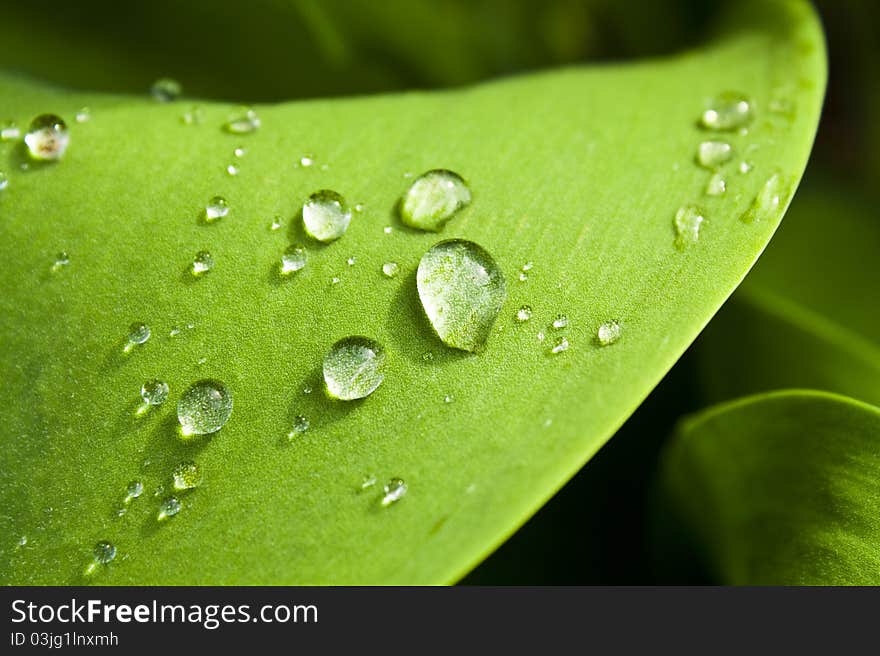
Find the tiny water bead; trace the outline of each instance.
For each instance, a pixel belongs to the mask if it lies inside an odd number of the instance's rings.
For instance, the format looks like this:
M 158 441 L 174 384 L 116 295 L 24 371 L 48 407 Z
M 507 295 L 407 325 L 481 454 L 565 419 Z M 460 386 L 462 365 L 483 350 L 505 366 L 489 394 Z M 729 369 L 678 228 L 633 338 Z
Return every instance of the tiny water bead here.
M 289 440 L 293 440 L 300 435 L 308 431 L 310 427 L 310 422 L 304 415 L 297 415 L 294 419 L 292 427 L 287 436 Z
M 399 272 L 399 265 L 395 262 L 387 262 L 382 265 L 382 274 L 388 278 L 393 278 L 397 276 Z
M 229 209 L 227 200 L 221 196 L 213 196 L 208 202 L 205 208 L 205 217 L 207 221 L 211 222 L 227 216 Z
M 381 500 L 381 504 L 383 507 L 387 507 L 397 502 L 404 497 L 408 489 L 407 485 L 403 479 L 397 478 L 393 478 L 383 486 L 383 496 Z
M 570 345 L 566 337 L 560 337 L 555 340 L 553 347 L 551 349 L 551 354 L 558 354 L 568 350 Z
M 314 163 L 315 156 L 311 154 L 306 154 L 301 157 L 299 161 L 299 166 L 306 168 L 311 167 Z
M 16 141 L 21 138 L 21 132 L 17 124 L 11 121 L 5 121 L 0 129 L 0 141 L 6 142 L 11 141 Z
M 328 392 L 332 397 L 342 400 L 352 400 L 364 398 L 373 393 L 384 380 L 385 361 L 386 357 L 384 350 L 378 342 L 363 336 L 350 336 L 337 341 L 326 354 L 323 361 L 323 375 Z
M 347 230 L 351 220 L 351 212 L 342 196 L 334 191 L 324 189 L 311 194 L 303 206 L 302 213 L 305 230 L 308 235 L 321 242 L 328 243 L 340 238 Z
M 172 471 L 172 476 L 173 488 L 178 491 L 193 489 L 199 486 L 202 481 L 202 474 L 200 469 L 196 463 L 191 461 L 186 461 L 178 464 Z
M 705 193 L 710 196 L 718 196 L 723 195 L 726 191 L 726 182 L 720 173 L 715 173 L 709 180 L 706 187 Z
M 526 272 L 521 272 L 518 274 L 518 278 L 519 282 L 527 282 L 528 280 L 528 276 Z
M 750 99 L 742 93 L 726 92 L 718 96 L 704 112 L 701 118 L 701 124 L 704 128 L 721 131 L 734 131 L 746 126 L 753 118 L 753 105 Z
M 744 160 L 739 163 L 738 168 L 740 174 L 744 174 L 749 173 L 752 169 L 752 164 Z
M 6 173 L 1 171 L 0 172 L 0 190 L 4 190 L 8 185 L 8 177 Z
M 204 112 L 200 106 L 194 106 L 189 110 L 185 111 L 181 116 L 181 122 L 186 125 L 197 125 L 202 123 L 204 119 Z
M 377 481 L 376 477 L 372 475 L 368 475 L 363 478 L 360 485 L 360 490 L 366 490 L 376 485 Z
M 683 206 L 677 210 L 674 220 L 674 227 L 676 235 L 675 244 L 677 248 L 683 249 L 698 242 L 701 227 L 705 219 L 703 211 L 698 207 L 687 205 L 689 206 Z
M 117 552 L 116 548 L 110 541 L 101 541 L 96 543 L 93 549 L 93 556 L 95 564 L 104 565 L 108 564 L 115 559 Z
M 91 118 L 91 112 L 88 107 L 84 107 L 77 111 L 75 117 L 76 123 L 83 123 L 88 122 Z
M 46 161 L 60 160 L 69 145 L 69 132 L 66 124 L 60 117 L 53 114 L 42 114 L 33 119 L 24 138 L 25 143 L 32 159 Z
M 774 172 L 766 181 L 756 196 L 751 205 L 741 216 L 741 220 L 746 223 L 750 223 L 772 218 L 778 211 L 787 192 L 785 182 L 779 172 Z
M 28 542 L 28 538 L 26 536 L 22 536 L 18 539 L 17 544 L 17 546 L 20 547 L 26 546 Z
M 450 404 L 454 402 L 454 398 L 452 395 L 446 394 L 443 399 L 445 404 Z
M 296 246 L 291 246 L 283 253 L 282 258 L 280 271 L 282 275 L 288 275 L 299 271 L 305 267 L 307 263 L 307 253 L 303 248 Z
M 385 226 L 383 229 L 384 234 L 392 234 L 393 230 L 392 226 Z
M 178 419 L 184 436 L 210 434 L 219 430 L 227 423 L 233 408 L 233 399 L 231 391 L 220 381 L 207 379 L 198 381 L 191 386 L 183 395 L 178 402 L 177 409 Z
M 563 314 L 558 314 L 552 323 L 552 327 L 557 330 L 567 327 L 569 322 L 567 316 Z
M 192 274 L 195 276 L 199 276 L 212 270 L 215 264 L 214 256 L 208 250 L 202 250 L 197 252 L 192 261 Z
M 126 495 L 123 502 L 127 504 L 131 501 L 138 498 L 143 494 L 144 488 L 143 483 L 137 479 L 128 483 L 126 490 Z
M 526 322 L 530 320 L 533 312 L 531 307 L 527 305 L 523 305 L 518 309 L 515 317 L 518 322 Z
M 280 216 L 276 216 L 270 225 L 270 230 L 275 231 L 279 230 L 282 226 L 282 221 Z
M 443 169 L 435 169 L 425 173 L 414 181 L 402 200 L 400 212 L 402 222 L 411 227 L 428 231 L 439 231 L 452 216 L 471 202 L 471 192 L 465 181 L 456 173 Z
M 251 108 L 241 108 L 239 112 L 230 117 L 228 121 L 224 124 L 224 130 L 232 134 L 247 134 L 252 133 L 259 129 L 261 125 L 261 121 L 255 111 Z
M 125 349 L 126 353 L 136 346 L 141 345 L 148 341 L 151 335 L 151 330 L 149 326 L 142 322 L 135 322 L 130 324 Z
M 226 167 L 226 171 L 228 175 L 233 176 L 237 176 L 239 172 L 239 168 L 235 165 L 231 164 Z
M 722 141 L 704 141 L 699 145 L 696 158 L 698 164 L 703 167 L 708 169 L 713 170 L 718 168 L 732 159 L 733 155 L 733 149 L 729 143 Z
M 177 81 L 171 78 L 160 78 L 153 83 L 150 89 L 150 93 L 154 100 L 164 103 L 171 102 L 179 98 L 182 92 L 182 85 Z
M 70 261 L 68 253 L 64 251 L 60 251 L 56 256 L 52 268 L 51 268 L 53 272 L 58 270 L 69 265 Z
M 152 379 L 143 383 L 140 392 L 145 403 L 152 406 L 157 406 L 162 404 L 167 399 L 169 392 L 169 385 L 160 379 Z
M 233 152 L 233 154 L 236 158 L 240 158 L 246 155 L 246 149 L 242 147 L 236 147 Z
M 354 266 L 356 263 L 356 257 L 354 256 L 350 256 L 347 260 L 347 265 L 350 266 Z
M 429 321 L 439 337 L 446 345 L 475 353 L 482 350 L 506 298 L 506 286 L 502 272 L 489 253 L 477 244 L 465 240 L 453 239 L 440 242 L 431 247 L 421 258 L 417 272 L 417 284 L 420 300 Z
M 163 500 L 159 507 L 157 517 L 157 521 L 163 521 L 178 514 L 182 507 L 181 502 L 175 496 L 171 496 Z
M 607 346 L 613 344 L 620 338 L 621 332 L 620 323 L 614 320 L 603 322 L 599 327 L 597 333 L 597 340 L 601 346 Z

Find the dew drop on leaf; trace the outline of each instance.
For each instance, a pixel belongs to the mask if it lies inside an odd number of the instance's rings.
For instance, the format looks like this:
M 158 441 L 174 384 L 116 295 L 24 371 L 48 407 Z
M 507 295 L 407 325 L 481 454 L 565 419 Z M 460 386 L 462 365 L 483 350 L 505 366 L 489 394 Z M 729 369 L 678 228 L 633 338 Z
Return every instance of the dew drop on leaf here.
M 159 510 L 157 516 L 157 521 L 163 521 L 178 514 L 182 507 L 181 502 L 175 496 L 170 496 L 163 500 L 159 507 Z
M 559 337 L 554 341 L 554 345 L 551 349 L 551 354 L 558 354 L 568 350 L 570 345 L 566 337 Z
M 215 380 L 200 380 L 192 385 L 183 395 L 178 402 L 177 409 L 178 419 L 184 435 L 198 435 L 214 433 L 224 426 L 230 417 L 233 406 L 233 399 L 231 391 L 222 382 Z
M 160 78 L 153 83 L 150 89 L 150 93 L 154 100 L 164 103 L 171 102 L 179 98 L 182 92 L 182 85 L 177 81 L 170 78 Z
M 143 494 L 144 488 L 143 483 L 137 479 L 129 482 L 126 489 L 126 494 L 123 500 L 123 503 L 128 504 L 133 500 L 139 498 Z
M 723 195 L 726 191 L 726 182 L 721 173 L 714 173 L 707 183 L 705 193 L 710 196 L 718 196 Z
M 607 346 L 613 344 L 620 338 L 621 328 L 618 321 L 611 320 L 602 323 L 599 327 L 597 333 L 597 340 L 601 346 Z
M 527 305 L 522 305 L 517 311 L 515 317 L 518 322 L 526 322 L 530 320 L 533 312 L 531 307 Z
M 369 338 L 358 336 L 350 336 L 337 341 L 326 354 L 323 361 L 323 374 L 328 393 L 333 397 L 342 400 L 353 400 L 367 397 L 377 389 L 384 379 L 385 361 L 385 351 L 379 343 Z
M 205 217 L 208 222 L 214 221 L 224 217 L 228 214 L 229 210 L 228 203 L 224 197 L 220 196 L 213 196 L 208 202 L 205 208 Z
M 567 316 L 563 314 L 558 314 L 552 323 L 552 327 L 557 330 L 567 327 L 569 322 Z
M 255 111 L 251 108 L 243 107 L 235 114 L 230 117 L 223 127 L 225 131 L 234 134 L 247 134 L 252 133 L 259 129 L 261 125 L 261 121 Z
M 780 173 L 776 172 L 769 177 L 756 196 L 751 205 L 741 216 L 741 220 L 746 223 L 750 223 L 771 218 L 777 213 L 787 193 L 786 185 Z
M 200 276 L 212 270 L 215 264 L 214 256 L 208 250 L 201 250 L 194 256 L 192 264 L 192 272 L 194 276 Z
M 397 478 L 392 478 L 383 486 L 383 496 L 381 500 L 381 504 L 383 507 L 387 507 L 399 501 L 407 492 L 407 485 L 403 479 Z
M 6 142 L 11 141 L 16 141 L 21 138 L 21 132 L 16 123 L 12 121 L 5 121 L 0 128 L 0 141 Z
M 141 396 L 146 404 L 154 406 L 161 405 L 166 400 L 169 393 L 169 385 L 160 379 L 151 379 L 144 382 L 140 390 Z
M 95 564 L 104 565 L 108 564 L 115 559 L 117 551 L 115 546 L 110 541 L 101 541 L 96 543 L 93 549 L 93 556 Z
M 382 265 L 382 274 L 389 278 L 393 278 L 397 276 L 399 272 L 399 265 L 395 262 L 387 262 Z
M 726 92 L 718 96 L 704 112 L 700 122 L 704 128 L 721 131 L 734 131 L 746 126 L 753 118 L 753 103 L 748 97 L 740 93 Z
M 186 461 L 178 464 L 172 471 L 172 480 L 174 489 L 180 491 L 193 489 L 199 486 L 202 481 L 202 474 L 200 468 L 195 462 L 190 461 Z
M 710 140 L 702 142 L 699 146 L 696 157 L 697 163 L 704 168 L 713 170 L 718 168 L 733 158 L 733 150 L 730 144 L 724 141 L 714 141 Z
M 32 159 L 48 161 L 61 159 L 68 147 L 70 138 L 67 126 L 61 117 L 51 114 L 42 114 L 33 119 L 24 138 L 25 143 Z
M 465 181 L 456 173 L 442 169 L 436 169 L 425 173 L 414 181 L 404 196 L 401 205 L 400 213 L 403 223 L 411 227 L 428 231 L 439 231 L 452 216 L 471 202 L 471 192 Z
M 307 417 L 298 414 L 294 419 L 291 429 L 287 434 L 288 440 L 292 441 L 297 437 L 308 431 L 310 427 L 310 423 Z
M 676 235 L 675 242 L 675 247 L 681 250 L 698 242 L 701 227 L 705 219 L 703 211 L 699 208 L 689 205 L 680 207 L 677 211 L 674 220 L 674 227 Z
M 149 326 L 142 322 L 135 322 L 130 324 L 124 351 L 128 352 L 137 345 L 141 345 L 148 341 L 151 335 L 151 330 Z
M 8 177 L 6 173 L 1 171 L 0 172 L 0 191 L 5 190 L 8 185 Z
M 77 123 L 83 123 L 87 122 L 91 120 L 91 110 L 87 107 L 82 107 L 75 115 L 75 119 Z
M 305 230 L 308 235 L 319 241 L 326 243 L 331 242 L 341 237 L 347 231 L 351 218 L 351 212 L 342 196 L 333 190 L 319 190 L 311 195 L 303 205 L 302 212 Z
M 281 260 L 281 268 L 280 270 L 282 275 L 289 275 L 301 270 L 306 266 L 307 260 L 307 253 L 303 248 L 296 246 L 290 246 L 283 254 Z

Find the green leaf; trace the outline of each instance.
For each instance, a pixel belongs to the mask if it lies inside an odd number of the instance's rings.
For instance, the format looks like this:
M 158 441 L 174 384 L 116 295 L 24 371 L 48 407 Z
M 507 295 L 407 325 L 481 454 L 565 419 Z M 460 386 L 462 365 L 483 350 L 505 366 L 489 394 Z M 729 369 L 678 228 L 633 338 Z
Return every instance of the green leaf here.
M 729 584 L 870 585 L 880 584 L 880 524 L 876 512 L 880 496 L 880 409 L 845 397 L 813 391 L 786 391 L 750 397 L 717 406 L 684 422 L 666 452 L 663 465 L 663 487 L 682 524 L 700 546 L 717 581 Z
M 748 271 L 775 229 L 809 155 L 826 81 L 820 24 L 806 1 L 737 3 L 730 27 L 712 44 L 675 57 L 626 65 L 571 68 L 492 82 L 460 90 L 256 106 L 263 127 L 252 135 L 232 136 L 220 130 L 233 107 L 205 102 L 202 125 L 181 124 L 188 103 L 157 104 L 141 97 L 64 92 L 5 75 L 0 80 L 6 113 L 21 123 L 46 110 L 68 118 L 83 105 L 92 108 L 92 121 L 71 125 L 71 146 L 62 162 L 21 170 L 22 151 L 7 148 L 2 158 L 11 180 L 1 199 L 0 404 L 5 410 L 0 461 L 0 581 L 20 583 L 443 583 L 456 580 L 520 525 L 600 448 L 664 375 Z M 508 299 L 481 355 L 445 348 L 424 318 L 414 276 L 420 258 L 439 238 L 473 240 L 490 253 L 508 280 Z M 709 173 L 693 164 L 697 145 L 708 136 L 696 123 L 710 99 L 727 90 L 748 93 L 758 112 L 748 134 L 724 134 L 755 166 L 747 177 L 731 172 L 727 197 L 703 196 Z M 474 200 L 436 235 L 409 231 L 394 210 L 413 173 L 448 167 L 469 181 Z M 322 393 L 321 361 L 329 346 L 346 335 L 364 335 L 385 345 L 385 382 L 368 399 L 333 402 Z M 221 379 L 232 391 L 235 405 L 229 423 L 213 437 L 180 439 L 174 405 L 182 392 L 200 378 Z M 365 207 L 342 238 L 327 247 L 305 239 L 297 209 L 317 189 L 333 189 Z M 155 491 L 180 461 L 197 461 L 205 482 L 182 497 L 180 514 L 158 524 Z M 737 220 L 776 171 L 789 187 L 773 214 L 748 225 Z M 681 251 L 674 247 L 673 219 L 680 205 L 700 204 L 707 218 L 697 243 Z M 171 385 L 168 403 L 137 416 L 139 385 L 157 376 Z M 308 265 L 293 276 L 278 276 L 279 259 L 291 241 L 308 247 Z M 112 540 L 120 555 L 89 578 L 81 578 L 97 540 Z M 123 355 L 127 327 L 135 320 L 150 324 L 154 337 Z M 219 193 L 229 199 L 229 216 L 209 224 L 199 219 L 207 200 Z M 604 349 L 595 342 L 597 327 L 609 318 L 621 322 L 622 337 Z M 407 496 L 383 509 L 381 485 L 399 476 L 407 483 Z M 210 249 L 216 266 L 196 280 L 188 272 L 195 252 Z M 142 479 L 147 492 L 116 517 L 127 483 Z M 765 110 L 781 92 L 797 111 L 782 116 Z M 235 178 L 225 173 L 239 144 L 247 149 Z M 388 280 L 380 269 L 386 261 L 399 262 L 401 275 Z M 286 435 L 302 416 L 310 425 L 289 444 Z M 515 322 L 516 309 L 528 303 L 534 310 L 530 322 Z M 69 252 L 70 265 L 49 271 L 59 250 Z M 571 348 L 554 356 L 549 349 L 563 335 Z M 303 153 L 315 153 L 314 167 L 293 166 Z M 570 323 L 558 332 L 548 326 L 560 312 Z M 275 214 L 284 215 L 285 231 L 268 229 Z M 376 476 L 378 485 L 360 491 L 363 476 Z M 534 263 L 524 282 L 517 280 L 526 262 Z

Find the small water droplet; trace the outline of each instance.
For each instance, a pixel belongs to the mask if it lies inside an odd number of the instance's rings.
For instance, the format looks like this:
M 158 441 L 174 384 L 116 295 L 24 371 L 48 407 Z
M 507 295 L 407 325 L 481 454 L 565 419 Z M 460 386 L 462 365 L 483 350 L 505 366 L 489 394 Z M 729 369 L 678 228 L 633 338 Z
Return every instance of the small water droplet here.
M 733 149 L 729 143 L 722 141 L 715 141 L 709 140 L 699 144 L 696 160 L 699 165 L 708 169 L 713 170 L 718 168 L 733 158 Z
M 399 272 L 399 267 L 398 263 L 394 262 L 387 262 L 382 265 L 382 274 L 389 278 L 393 278 L 397 276 Z
M 94 546 L 93 551 L 94 563 L 101 565 L 107 565 L 115 559 L 117 552 L 116 547 L 111 543 L 107 541 L 100 541 Z
M 165 485 L 161 483 L 159 483 L 154 491 L 153 496 L 158 498 L 164 494 L 166 490 L 165 489 Z
M 183 395 L 178 402 L 177 409 L 178 419 L 184 435 L 198 435 L 214 433 L 224 426 L 230 417 L 233 407 L 233 399 L 231 391 L 222 382 L 215 380 L 200 380 L 192 385 Z
M 338 276 L 335 276 L 331 277 L 330 282 L 331 286 L 334 286 L 339 284 L 340 283 L 340 279 Z
M 525 272 L 521 272 L 518 274 L 518 278 L 519 282 L 527 282 L 528 280 L 528 276 Z
M 675 244 L 677 248 L 683 249 L 698 242 L 701 227 L 705 220 L 703 211 L 699 208 L 687 205 L 689 206 L 683 206 L 677 210 L 674 220 L 674 227 L 676 235 Z
M 720 172 L 716 172 L 709 180 L 706 187 L 705 193 L 710 196 L 718 196 L 723 195 L 726 191 L 726 182 Z
M 750 207 L 740 216 L 743 222 L 750 223 L 772 218 L 779 210 L 787 194 L 786 184 L 779 172 L 774 172 L 766 181 L 754 199 Z
M 88 107 L 84 107 L 77 111 L 75 117 L 76 123 L 83 123 L 88 122 L 91 118 L 91 112 Z
M 56 255 L 55 260 L 51 269 L 52 272 L 55 272 L 64 267 L 68 266 L 70 262 L 68 252 L 62 251 Z
M 229 209 L 228 203 L 224 197 L 220 196 L 213 196 L 208 202 L 205 208 L 205 217 L 208 222 L 211 222 L 227 216 Z
M 451 395 L 448 395 L 448 394 L 444 396 L 444 403 L 446 404 L 450 404 L 454 402 L 454 397 Z
M 363 203 L 358 203 L 354 205 L 354 211 L 358 213 L 362 213 L 365 209 L 365 207 Z
M 234 149 L 233 154 L 236 158 L 240 158 L 246 155 L 247 152 L 245 148 L 244 148 L 240 146 Z
M 232 164 L 231 164 L 226 167 L 226 171 L 228 175 L 233 176 L 237 176 L 239 172 L 239 168 L 236 166 Z
M 160 78 L 153 83 L 150 89 L 151 96 L 158 102 L 167 103 L 175 100 L 182 94 L 182 85 L 177 81 L 170 78 Z
M 506 298 L 506 288 L 502 272 L 488 252 L 473 242 L 457 239 L 438 242 L 421 257 L 417 273 L 417 286 L 421 303 L 432 326 L 442 341 L 449 346 L 468 351 L 477 352 L 482 350 Z
M 22 547 L 28 544 L 28 539 L 26 536 L 22 536 L 18 539 L 17 543 L 18 547 Z
M 144 344 L 151 337 L 151 330 L 149 326 L 142 322 L 135 322 L 129 325 L 129 331 L 127 337 L 127 342 L 124 350 L 128 352 L 135 346 Z
M 169 336 L 173 338 L 177 336 L 181 333 L 181 329 L 179 327 L 175 326 L 169 331 Z
M 16 141 L 21 138 L 21 132 L 16 123 L 12 121 L 5 121 L 0 129 L 0 141 L 6 142 L 9 141 Z
M 144 488 L 143 483 L 138 480 L 132 480 L 127 486 L 125 499 L 124 497 L 123 503 L 128 504 L 133 500 L 139 498 L 143 494 Z
M 471 193 L 465 181 L 456 173 L 442 169 L 436 169 L 425 173 L 415 180 L 404 196 L 400 211 L 402 222 L 411 227 L 428 231 L 439 231 L 452 216 L 471 202 Z
M 433 352 L 424 352 L 422 356 L 423 361 L 428 362 L 433 362 L 435 357 Z
M 207 362 L 207 358 L 206 357 L 202 357 L 197 360 L 197 364 L 199 365 L 203 365 Z
M 206 250 L 201 250 L 194 256 L 192 264 L 192 274 L 195 276 L 199 276 L 212 270 L 215 264 L 214 258 L 210 252 Z
M 238 112 L 230 117 L 223 127 L 225 131 L 234 134 L 247 134 L 252 133 L 259 129 L 261 125 L 261 121 L 255 111 L 251 108 L 243 107 Z
M 394 229 L 390 226 L 387 226 L 383 228 L 384 235 L 385 234 L 392 234 L 393 230 Z
M 621 333 L 621 328 L 619 323 L 615 320 L 611 320 L 603 323 L 598 327 L 597 336 L 598 341 L 601 346 L 608 346 L 618 341 Z
M 351 213 L 343 197 L 335 191 L 329 190 L 321 190 L 311 194 L 303 206 L 302 212 L 305 229 L 307 234 L 317 240 L 326 243 L 336 240 L 344 234 L 348 228 L 351 218 Z
M 522 265 L 521 270 L 521 271 L 526 272 L 530 271 L 533 267 L 533 262 L 529 261 Z
M 536 337 L 539 342 L 543 342 L 545 339 L 545 334 L 543 331 L 539 331 L 536 336 Z
M 154 406 L 161 405 L 166 400 L 169 393 L 169 385 L 160 379 L 152 379 L 144 382 L 140 390 L 141 396 L 146 404 Z
M 741 174 L 749 173 L 752 169 L 752 164 L 744 160 L 739 163 L 738 169 Z
M 300 166 L 306 168 L 311 167 L 314 163 L 314 155 L 310 154 L 306 154 L 301 156 L 299 162 Z
M 563 314 L 558 314 L 552 323 L 552 327 L 557 330 L 567 327 L 569 322 L 567 316 Z
M 172 496 L 167 498 L 160 504 L 157 516 L 157 521 L 163 521 L 178 514 L 183 506 L 177 497 Z
M 116 511 L 116 516 L 118 517 L 122 517 L 126 515 L 128 511 L 127 507 L 122 506 L 124 507 L 119 507 Z
M 323 374 L 328 393 L 333 397 L 342 400 L 352 400 L 364 398 L 373 393 L 384 380 L 385 358 L 384 350 L 379 343 L 369 338 L 358 336 L 350 336 L 337 341 L 326 354 L 323 361 Z
M 725 92 L 718 96 L 712 103 L 709 109 L 705 110 L 701 118 L 701 124 L 704 128 L 722 131 L 731 131 L 736 130 L 748 124 L 753 119 L 753 106 L 749 98 L 742 94 L 733 92 Z
M 270 230 L 275 231 L 279 230 L 282 226 L 282 220 L 280 216 L 276 216 L 270 225 Z
M 24 140 L 32 159 L 45 161 L 58 160 L 64 155 L 70 140 L 68 129 L 62 118 L 52 114 L 42 114 L 33 119 L 25 136 Z
M 526 322 L 530 320 L 532 316 L 532 308 L 527 305 L 522 305 L 517 311 L 515 317 L 518 322 Z
M 392 478 L 389 482 L 385 484 L 383 489 L 384 495 L 381 500 L 381 504 L 383 507 L 387 507 L 399 501 L 407 492 L 407 485 L 401 478 Z
M 287 436 L 289 440 L 293 441 L 296 438 L 309 430 L 310 424 L 309 419 L 302 415 L 297 415 L 294 419 L 292 427 Z
M 4 190 L 8 186 L 8 182 L 9 182 L 7 174 L 4 172 L 0 171 L 0 191 Z
M 204 119 L 204 112 L 200 106 L 193 106 L 192 108 L 181 115 L 181 122 L 187 125 L 198 125 L 202 123 Z
M 286 249 L 282 256 L 281 267 L 281 275 L 288 275 L 297 272 L 305 267 L 307 263 L 307 253 L 303 248 L 296 246 L 291 246 Z
M 202 481 L 202 474 L 200 468 L 195 462 L 189 461 L 184 461 L 175 466 L 172 472 L 172 476 L 173 488 L 178 491 L 193 489 L 199 486 Z
M 373 475 L 368 475 L 363 478 L 360 485 L 360 490 L 366 490 L 376 485 L 378 479 Z
M 569 344 L 568 340 L 564 337 L 558 337 L 555 341 L 553 346 L 551 349 L 551 354 L 558 354 L 565 351 L 569 349 Z
M 347 262 L 348 266 L 354 266 L 356 263 L 356 257 L 354 256 L 349 256 L 351 257 L 347 258 Z

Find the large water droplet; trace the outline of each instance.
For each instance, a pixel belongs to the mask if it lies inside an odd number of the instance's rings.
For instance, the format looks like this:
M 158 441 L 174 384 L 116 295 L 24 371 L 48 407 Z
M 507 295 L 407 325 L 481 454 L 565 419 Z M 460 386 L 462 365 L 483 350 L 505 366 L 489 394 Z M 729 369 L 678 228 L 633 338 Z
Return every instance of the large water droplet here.
M 156 406 L 161 405 L 167 398 L 169 391 L 169 385 L 160 379 L 152 379 L 144 382 L 141 388 L 141 396 L 146 404 Z
M 195 462 L 190 461 L 186 461 L 178 464 L 172 471 L 172 480 L 174 489 L 180 491 L 193 489 L 199 486 L 202 481 L 202 474 L 199 467 Z
M 696 159 L 698 164 L 703 167 L 712 170 L 719 168 L 733 157 L 733 149 L 729 143 L 722 141 L 704 141 L 699 145 Z
M 619 323 L 614 320 L 603 322 L 599 327 L 597 333 L 597 340 L 601 346 L 608 346 L 618 341 L 621 333 L 621 328 Z
M 232 116 L 224 125 L 224 129 L 228 132 L 234 134 L 246 134 L 254 132 L 261 126 L 261 122 L 257 114 L 253 109 L 245 107 L 241 109 L 238 113 Z
M 213 196 L 208 202 L 205 209 L 205 217 L 208 222 L 214 221 L 226 216 L 229 211 L 229 207 L 225 198 L 221 196 Z
M 407 485 L 403 479 L 397 478 L 392 478 L 389 482 L 385 484 L 383 490 L 384 494 L 381 500 L 381 505 L 384 507 L 390 506 L 400 500 L 407 492 Z
M 157 521 L 163 521 L 178 514 L 183 506 L 177 497 L 172 496 L 167 498 L 160 504 L 157 516 Z
M 698 242 L 701 227 L 705 219 L 703 211 L 695 206 L 682 206 L 676 213 L 674 220 L 674 227 L 676 235 L 675 244 L 677 248 L 683 249 Z
M 153 83 L 150 89 L 150 94 L 156 101 L 165 103 L 174 101 L 182 94 L 182 85 L 177 81 L 170 78 L 160 78 Z
M 471 193 L 465 181 L 456 173 L 442 169 L 427 171 L 415 180 L 403 198 L 400 211 L 402 222 L 412 227 L 428 231 L 437 231 L 458 211 L 471 203 Z
M 490 333 L 493 324 L 506 299 L 506 288 L 502 272 L 488 252 L 478 245 L 469 241 L 454 239 L 437 243 L 422 256 L 417 273 L 417 283 L 419 296 L 428 319 L 441 340 L 449 346 L 468 351 L 477 352 L 482 349 Z
M 207 250 L 200 251 L 194 256 L 192 264 L 192 272 L 194 276 L 199 276 L 212 270 L 215 264 L 214 256 Z
M 331 190 L 321 190 L 312 194 L 307 200 L 302 209 L 303 220 L 306 232 L 313 238 L 325 243 L 331 242 L 342 236 L 348 228 L 351 218 L 351 212 L 347 206 L 344 198 L 336 192 Z
M 214 433 L 224 426 L 231 414 L 233 406 L 232 394 L 225 384 L 216 380 L 200 380 L 192 385 L 179 400 L 177 407 L 178 419 L 184 435 L 198 435 Z
M 288 275 L 304 268 L 307 262 L 307 253 L 303 248 L 296 246 L 291 246 L 282 254 L 281 271 L 281 275 Z
M 369 396 L 384 381 L 385 357 L 384 350 L 380 344 L 368 338 L 359 336 L 350 336 L 342 339 L 335 343 L 324 357 L 323 366 L 323 374 L 328 392 L 331 396 L 343 400 L 353 400 Z
M 64 154 L 69 144 L 69 134 L 68 129 L 62 118 L 52 114 L 42 114 L 33 119 L 24 138 L 25 143 L 32 158 L 38 160 L 59 160 Z
M 787 193 L 786 183 L 780 173 L 776 172 L 769 177 L 756 196 L 748 210 L 740 217 L 742 221 L 748 223 L 769 219 L 776 215 Z
M 736 130 L 747 125 L 753 119 L 753 110 L 752 103 L 748 97 L 742 94 L 733 92 L 725 92 L 713 101 L 710 108 L 705 111 L 701 118 L 701 125 L 706 128 L 714 130 L 729 131 Z
M 93 556 L 95 564 L 104 565 L 108 564 L 115 559 L 117 551 L 115 546 L 108 541 L 100 541 L 93 547 Z

